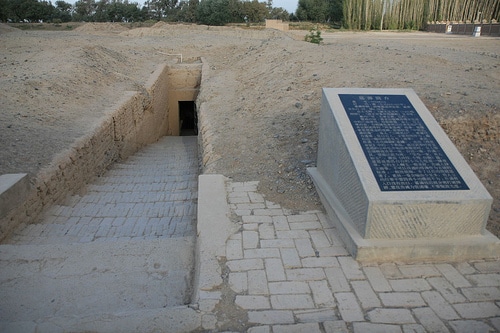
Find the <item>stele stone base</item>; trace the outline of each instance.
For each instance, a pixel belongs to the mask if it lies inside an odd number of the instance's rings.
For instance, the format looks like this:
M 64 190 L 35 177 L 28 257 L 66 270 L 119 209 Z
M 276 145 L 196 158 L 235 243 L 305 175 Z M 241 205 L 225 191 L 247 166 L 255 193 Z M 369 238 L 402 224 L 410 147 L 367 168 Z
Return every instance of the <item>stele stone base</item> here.
M 308 169 L 325 208 L 351 254 L 359 261 L 435 261 L 500 258 L 500 240 L 485 229 L 492 202 L 492 198 L 442 129 L 412 89 L 401 89 L 323 88 L 321 107 L 317 167 Z

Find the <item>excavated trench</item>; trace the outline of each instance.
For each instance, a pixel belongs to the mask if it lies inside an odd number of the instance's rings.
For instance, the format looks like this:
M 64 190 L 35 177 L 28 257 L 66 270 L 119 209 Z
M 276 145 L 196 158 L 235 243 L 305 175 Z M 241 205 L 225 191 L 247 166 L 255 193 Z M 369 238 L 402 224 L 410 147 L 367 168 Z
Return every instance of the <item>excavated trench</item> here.
M 142 91 L 128 92 L 104 121 L 93 132 L 77 141 L 71 149 L 57 157 L 49 168 L 42 172 L 31 186 L 24 181 L 12 184 L 2 193 L 0 227 L 0 328 L 7 330 L 22 326 L 29 330 L 50 331 L 51 327 L 93 330 L 110 316 L 115 318 L 115 324 L 127 327 L 136 316 L 143 320 L 160 315 L 171 323 L 179 320 L 196 328 L 199 321 L 184 304 L 190 304 L 193 288 L 196 236 L 197 186 L 199 169 L 197 96 L 200 90 L 203 62 L 199 58 L 162 66 L 155 71 Z M 182 319 L 187 310 L 191 320 Z

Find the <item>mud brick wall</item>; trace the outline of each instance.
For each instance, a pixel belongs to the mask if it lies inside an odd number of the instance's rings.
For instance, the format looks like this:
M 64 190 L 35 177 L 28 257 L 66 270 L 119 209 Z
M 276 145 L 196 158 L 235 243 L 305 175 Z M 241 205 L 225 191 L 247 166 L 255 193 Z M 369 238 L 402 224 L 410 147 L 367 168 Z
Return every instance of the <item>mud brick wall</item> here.
M 55 157 L 51 164 L 40 172 L 31 182 L 31 187 L 22 203 L 8 212 L 6 216 L 0 217 L 0 241 L 6 238 L 18 225 L 23 223 L 27 224 L 35 222 L 44 210 L 54 204 L 62 204 L 67 196 L 77 193 L 96 177 L 104 173 L 108 167 L 116 161 L 124 159 L 145 145 L 155 142 L 161 137 L 167 134 L 169 126 L 168 121 L 168 66 L 164 63 L 153 73 L 141 91 L 130 91 L 125 93 L 113 108 L 106 110 L 105 115 L 100 123 L 92 132 L 76 141 L 72 147 Z

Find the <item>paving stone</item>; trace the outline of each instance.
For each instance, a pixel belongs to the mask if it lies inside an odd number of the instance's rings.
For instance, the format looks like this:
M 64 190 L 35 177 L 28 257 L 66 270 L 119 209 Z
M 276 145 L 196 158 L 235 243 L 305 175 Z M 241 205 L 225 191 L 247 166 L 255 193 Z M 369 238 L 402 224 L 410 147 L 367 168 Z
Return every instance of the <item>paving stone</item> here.
M 311 242 L 309 238 L 303 238 L 299 239 L 295 239 L 296 248 L 300 257 L 304 258 L 305 257 L 314 257 L 315 255 L 315 251 L 312 246 Z
M 479 272 L 484 273 L 500 273 L 500 260 L 496 260 L 492 261 L 488 261 L 475 263 L 474 266 Z
M 375 323 L 398 324 L 407 324 L 416 323 L 416 322 L 412 315 L 410 310 L 406 309 L 377 308 L 368 312 L 367 316 L 370 321 Z
M 254 215 L 258 215 L 275 216 L 283 215 L 284 213 L 282 209 L 278 208 L 268 209 L 270 208 L 262 209 L 258 209 L 252 208 L 253 210 Z M 260 204 L 252 204 L 255 205 L 262 205 Z
M 500 273 L 491 273 L 489 274 L 480 274 L 468 275 L 467 277 L 474 285 L 479 287 L 496 286 L 500 286 Z
M 341 239 L 339 237 L 337 233 L 337 229 L 335 228 L 328 228 L 323 230 L 328 238 L 332 246 L 336 246 L 345 247 L 345 245 Z
M 254 270 L 248 271 L 247 275 L 248 279 L 248 291 L 250 295 L 268 295 L 269 292 L 267 282 L 266 272 L 262 269 L 263 270 Z
M 300 238 L 304 238 L 309 239 L 309 233 L 305 230 L 280 230 L 276 229 L 276 232 L 277 238 L 282 239 L 293 238 L 291 239 Z
M 264 203 L 265 201 L 264 197 L 260 194 L 256 192 L 248 192 L 248 196 L 249 196 L 251 202 L 254 203 Z
M 257 223 L 244 223 L 243 226 L 243 230 L 246 231 L 253 231 L 257 232 L 259 227 L 259 224 Z
M 466 301 L 465 297 L 460 294 L 446 279 L 438 277 L 430 278 L 426 280 L 450 303 L 461 303 Z
M 414 307 L 425 306 L 426 304 L 422 298 L 419 293 L 413 292 L 391 292 L 389 293 L 379 293 L 379 296 L 384 306 L 389 307 Z
M 290 324 L 294 323 L 294 319 L 293 312 L 289 310 L 267 310 L 263 311 L 248 311 L 248 319 L 249 323 L 264 324 L 270 325 L 275 324 Z
M 381 307 L 381 303 L 376 294 L 371 287 L 368 281 L 352 281 L 351 284 L 353 288 L 356 295 L 360 301 L 363 309 L 367 309 L 372 308 Z
M 235 304 L 246 310 L 270 309 L 270 305 L 269 298 L 266 296 L 244 295 L 237 295 L 235 299 Z
M 432 332 L 441 333 L 445 333 L 449 332 L 448 328 L 444 324 L 432 310 L 431 308 L 425 307 L 423 308 L 419 308 L 413 309 L 413 313 L 420 323 L 424 326 L 427 331 Z
M 445 320 L 452 320 L 459 319 L 458 315 L 454 309 L 442 296 L 439 292 L 435 291 L 426 291 L 422 293 L 421 292 L 421 296 L 434 312 L 441 318 Z
M 461 290 L 464 296 L 470 301 L 493 301 L 500 300 L 500 288 L 496 287 L 475 287 L 473 288 L 462 288 Z
M 228 198 L 229 203 L 233 204 L 246 203 L 250 203 L 250 198 L 249 200 L 248 196 L 238 196 L 234 197 L 230 196 Z
M 334 257 L 345 256 L 349 255 L 349 254 L 345 248 L 346 247 L 336 246 L 330 246 L 332 247 L 317 248 L 317 254 L 322 257 Z
M 287 216 L 287 219 L 289 223 L 306 222 L 315 222 L 319 219 L 318 218 L 316 214 L 301 214 L 297 215 L 293 215 Z
M 500 332 L 500 315 L 499 317 L 491 318 L 490 321 L 492 325 L 496 330 L 498 332 Z
M 318 323 L 327 321 L 338 320 L 337 316 L 333 308 L 321 308 L 319 309 L 293 310 L 295 318 L 296 316 L 297 321 L 302 323 L 309 322 L 313 322 Z
M 307 222 L 296 222 L 294 223 L 289 221 L 289 225 L 291 230 L 318 230 L 322 228 L 322 226 L 320 222 L 316 221 L 312 222 L 313 221 Z
M 371 323 L 365 322 L 357 322 L 352 325 L 354 326 L 353 327 L 354 333 L 400 333 L 402 332 L 400 327 L 396 325 L 380 324 Z
M 421 265 L 416 264 L 412 265 L 398 265 L 398 268 L 404 278 L 417 278 L 422 277 L 426 278 L 431 277 L 441 276 L 441 273 L 437 270 L 435 266 L 431 264 L 427 265 Z M 394 276 L 397 277 L 399 276 Z
M 461 273 L 451 265 L 449 264 L 436 264 L 435 266 L 443 275 L 455 288 L 470 287 L 471 285 L 467 279 L 463 277 Z
M 264 268 L 263 259 L 242 259 L 240 260 L 231 260 L 226 262 L 226 264 L 231 271 L 234 272 L 242 271 L 255 270 L 263 269 Z
M 282 281 L 286 280 L 286 277 L 284 268 L 281 259 L 280 259 L 269 258 L 264 260 L 266 273 L 267 275 L 267 280 L 270 281 Z
M 266 215 L 264 216 L 271 215 L 270 210 L 266 209 L 265 210 L 265 205 L 262 203 L 242 203 L 238 204 L 235 204 L 237 210 L 248 210 L 252 211 L 254 215 Z M 269 211 L 269 214 L 265 213 Z
M 325 331 L 325 333 L 349 333 L 345 321 L 339 320 L 335 320 L 337 321 L 325 321 L 323 324 Z
M 272 219 L 274 226 L 275 230 L 278 231 L 286 231 L 290 230 L 290 228 L 286 217 L 284 216 L 273 216 Z
M 242 216 L 242 219 L 243 223 L 272 223 L 273 221 L 271 217 L 269 216 L 256 216 L 252 215 L 250 216 Z
M 279 249 L 275 248 L 256 248 L 258 249 L 252 248 L 254 249 L 245 249 L 244 252 L 244 257 L 245 259 L 258 258 L 280 258 L 280 253 Z
M 314 302 L 317 307 L 335 307 L 336 305 L 335 300 L 329 288 L 326 280 L 319 281 L 314 281 L 308 282 L 312 292 Z
M 392 289 L 388 281 L 384 276 L 382 272 L 379 267 L 363 267 L 363 270 L 371 285 L 375 292 L 383 292 L 392 291 Z
M 270 282 L 268 285 L 270 294 L 309 294 L 311 291 L 308 283 L 299 281 L 285 281 L 281 282 Z
M 297 251 L 295 248 L 281 248 L 280 251 L 284 267 L 287 268 L 295 268 L 302 267 L 301 261 Z
M 243 293 L 247 291 L 248 289 L 248 284 L 247 273 L 245 272 L 237 272 L 235 273 L 229 273 L 229 285 L 231 289 L 237 293 Z
M 344 275 L 343 270 L 339 267 L 334 267 L 330 268 L 325 268 L 324 271 L 330 285 L 332 292 L 336 293 L 339 292 L 347 292 L 351 290 L 350 286 L 347 280 Z
M 350 292 L 345 293 L 335 293 L 335 297 L 338 303 L 338 308 L 341 315 L 343 321 L 347 322 L 364 321 L 364 316 L 362 311 L 360 307 L 354 294 Z
M 316 268 L 294 268 L 292 269 L 285 269 L 286 277 L 287 275 L 287 280 L 294 281 L 306 281 L 321 280 L 326 278 L 325 274 L 323 270 L 324 269 Z
M 259 233 L 259 236 L 260 240 L 271 239 L 275 239 L 275 234 L 274 227 L 272 224 L 268 223 L 262 223 L 264 224 L 260 224 L 258 229 Z
M 321 248 L 326 248 L 331 247 L 330 241 L 328 239 L 324 231 L 320 230 L 310 230 L 309 233 L 314 246 L 317 250 L 321 250 Z
M 244 231 L 242 232 L 243 240 L 243 248 L 246 249 L 254 249 L 258 247 L 259 239 L 258 232 L 254 231 Z
M 402 325 L 403 331 L 403 333 L 428 333 L 422 325 L 416 324 L 404 324 L 406 325 Z
M 321 333 L 320 329 L 319 324 L 315 323 L 298 323 L 300 324 L 286 325 L 273 325 L 272 330 L 273 328 L 273 333 L 301 333 L 305 332 L 312 333 Z
M 358 262 L 354 260 L 351 256 L 347 256 L 343 257 L 339 257 L 338 260 L 341 266 L 345 276 L 348 280 L 351 280 L 366 279 L 366 278 L 363 273 L 360 269 Z
M 467 262 L 463 262 L 459 263 L 456 263 L 455 266 L 458 271 L 463 275 L 467 275 L 477 273 L 476 269 L 471 265 Z
M 383 274 L 386 279 L 396 279 L 405 277 L 401 272 L 399 269 L 398 265 L 397 265 L 393 263 L 383 263 L 379 265 L 379 267 Z
M 271 295 L 270 298 L 271 304 L 273 309 L 281 310 L 285 310 L 287 309 L 291 310 L 296 309 L 303 309 L 314 308 L 314 303 L 310 295 L 306 294 L 283 294 L 281 295 Z
M 419 278 L 411 278 L 411 279 L 389 280 L 389 282 L 391 286 L 394 291 L 424 291 L 429 290 L 432 288 L 431 287 L 425 279 Z
M 487 324 L 481 321 L 469 320 L 456 320 L 458 321 L 453 321 L 449 322 L 449 324 L 455 332 L 480 333 L 485 333 L 494 332 L 495 329 Z
M 295 248 L 295 244 L 293 239 L 262 239 L 261 238 L 260 243 L 261 248 Z
M 339 267 L 339 263 L 335 257 L 309 257 L 301 259 L 302 267 L 306 268 L 317 267 Z
M 500 316 L 500 308 L 492 302 L 475 302 L 471 303 L 467 303 L 455 304 L 453 305 L 455 309 L 463 319 L 470 319 L 487 318 L 496 317 Z

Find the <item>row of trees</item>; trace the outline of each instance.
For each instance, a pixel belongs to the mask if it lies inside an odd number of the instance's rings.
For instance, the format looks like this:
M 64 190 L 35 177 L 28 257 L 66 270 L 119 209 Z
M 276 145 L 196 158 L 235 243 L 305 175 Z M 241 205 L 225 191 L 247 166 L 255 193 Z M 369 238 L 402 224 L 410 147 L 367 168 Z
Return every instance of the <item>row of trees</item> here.
M 62 0 L 56 1 L 54 6 L 51 1 L 25 0 L 0 0 L 0 21 L 7 22 L 61 22 L 78 21 L 101 22 L 134 22 L 150 20 L 161 20 L 175 22 L 192 22 L 211 25 L 222 25 L 226 23 L 261 22 L 268 18 L 289 20 L 289 13 L 282 8 L 274 8 L 271 0 L 266 3 L 255 0 L 248 1 L 230 0 L 147 0 L 141 9 L 137 2 L 130 2 L 126 0 L 79 0 L 73 5 Z
M 122 0 L 79 0 L 73 5 L 61 0 L 55 1 L 55 5 L 45 0 L 0 0 L 0 21 L 25 21 L 66 22 L 70 21 L 121 22 L 132 22 L 152 20 L 191 22 L 210 25 L 222 25 L 228 23 L 261 22 L 266 18 L 307 21 L 322 23 L 335 23 L 349 29 L 360 30 L 383 29 L 422 29 L 428 21 L 467 21 L 500 19 L 500 0 L 299 0 L 295 14 L 290 14 L 282 8 L 272 7 L 272 0 L 261 2 L 257 0 L 147 0 L 141 9 L 136 1 Z
M 490 21 L 493 19 L 499 20 L 500 16 L 500 1 L 496 0 L 343 0 L 343 25 L 349 29 L 365 30 L 378 29 L 422 29 L 428 21 L 466 21 L 485 20 Z M 301 1 L 314 1 L 312 0 L 299 0 L 299 6 Z

